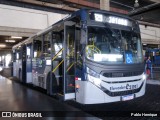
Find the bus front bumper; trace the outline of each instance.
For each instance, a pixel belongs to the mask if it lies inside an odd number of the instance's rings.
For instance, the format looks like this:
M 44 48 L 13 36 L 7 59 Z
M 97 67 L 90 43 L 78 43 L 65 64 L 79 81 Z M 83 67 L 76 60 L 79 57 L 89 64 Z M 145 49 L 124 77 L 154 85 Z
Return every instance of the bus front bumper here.
M 101 86 L 98 86 L 93 83 L 89 81 L 76 81 L 76 85 L 77 83 L 80 87 L 76 90 L 76 101 L 82 104 L 93 104 L 108 103 L 122 101 L 130 100 L 144 95 L 145 94 L 146 80 L 147 79 L 142 79 L 141 75 L 140 77 L 141 79 L 138 81 L 127 83 L 109 83 L 103 82 L 102 81 Z M 125 90 L 127 85 L 133 86 L 136 85 L 139 87 L 135 89 L 134 89 Z

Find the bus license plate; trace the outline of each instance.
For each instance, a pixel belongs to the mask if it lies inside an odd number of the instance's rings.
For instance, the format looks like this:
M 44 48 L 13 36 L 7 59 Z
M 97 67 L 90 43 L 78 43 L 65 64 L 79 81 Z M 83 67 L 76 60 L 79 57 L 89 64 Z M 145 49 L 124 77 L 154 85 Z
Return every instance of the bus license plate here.
M 130 94 L 132 95 L 128 95 L 122 96 L 122 101 L 125 101 L 134 99 L 134 94 Z

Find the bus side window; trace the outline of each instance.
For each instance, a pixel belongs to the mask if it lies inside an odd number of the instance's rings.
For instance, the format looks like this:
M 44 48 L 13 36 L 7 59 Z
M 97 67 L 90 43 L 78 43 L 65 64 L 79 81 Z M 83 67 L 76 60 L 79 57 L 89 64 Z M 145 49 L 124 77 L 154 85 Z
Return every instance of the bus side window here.
M 51 36 L 51 32 L 47 33 L 46 35 L 44 35 L 43 48 L 43 55 L 46 57 L 50 57 L 51 55 L 51 42 L 50 44 Z
M 16 62 L 17 56 L 16 58 L 17 49 L 13 50 L 12 54 L 13 52 L 13 57 L 12 55 L 13 59 L 13 62 Z
M 31 45 L 27 45 L 27 59 L 30 59 L 31 57 Z
M 62 48 L 62 37 L 60 33 L 58 34 L 54 34 L 53 32 L 53 37 L 52 42 L 53 40 L 53 46 L 52 50 L 53 52 L 53 56 L 57 54 Z M 57 57 L 60 58 L 62 58 L 62 53 L 63 52 L 59 53 Z
M 41 56 L 42 44 L 42 36 L 37 37 L 34 41 L 34 45 L 33 50 L 34 48 L 33 53 L 33 57 L 36 58 Z
M 22 58 L 21 48 L 19 48 L 17 49 L 15 55 L 16 53 L 16 60 L 18 60 Z

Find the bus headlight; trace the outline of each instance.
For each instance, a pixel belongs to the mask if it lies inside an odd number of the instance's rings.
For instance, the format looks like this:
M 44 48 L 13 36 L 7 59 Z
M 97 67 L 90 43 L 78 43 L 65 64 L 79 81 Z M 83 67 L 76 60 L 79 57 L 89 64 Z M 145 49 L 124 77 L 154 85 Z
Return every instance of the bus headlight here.
M 146 78 L 146 74 L 143 74 L 142 79 L 145 80 Z
M 91 76 L 92 76 L 96 78 L 100 78 L 100 74 L 97 73 L 91 69 L 87 67 L 87 73 Z
M 100 87 L 101 82 L 100 78 L 100 74 L 99 74 L 87 67 L 87 75 L 88 81 L 92 82 L 94 85 L 95 83 L 95 85 Z

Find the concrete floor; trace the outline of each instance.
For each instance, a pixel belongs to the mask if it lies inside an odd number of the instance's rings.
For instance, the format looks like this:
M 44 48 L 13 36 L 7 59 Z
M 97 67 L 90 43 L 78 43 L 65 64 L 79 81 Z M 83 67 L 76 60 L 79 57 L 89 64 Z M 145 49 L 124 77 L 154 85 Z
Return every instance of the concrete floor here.
M 100 114 L 104 115 L 104 113 L 116 113 L 116 112 L 120 115 L 125 112 L 130 114 L 132 112 L 146 112 L 159 113 L 158 115 L 160 115 L 159 111 L 160 111 L 160 81 L 155 80 L 157 81 L 149 80 L 147 81 L 146 94 L 142 97 L 130 101 L 122 102 L 111 103 L 92 105 L 87 105 L 83 106 L 73 101 L 61 102 L 50 96 L 46 95 L 43 91 L 41 92 L 36 89 L 29 87 L 18 82 L 12 81 L 1 76 L 0 77 L 0 112 L 5 111 L 36 111 L 40 112 L 45 113 L 45 111 L 53 113 L 54 112 L 60 111 L 62 112 L 58 112 L 58 116 L 52 117 L 43 118 L 43 119 L 48 120 L 98 120 L 102 119 L 107 120 L 138 120 L 136 119 L 143 120 L 160 120 L 160 117 L 152 117 L 154 118 L 148 117 L 137 117 L 118 117 L 120 116 L 113 117 L 99 116 Z M 64 115 L 64 111 L 71 111 Z M 77 116 L 76 116 L 77 115 L 71 113 L 75 113 L 82 114 Z M 17 120 L 17 118 L 13 118 L 11 119 Z M 23 119 L 28 120 L 28 118 L 24 118 Z M 12 118 L 5 119 L 9 120 Z M 62 115 L 64 117 L 59 117 Z M 23 118 L 18 118 L 20 120 Z M 35 120 L 35 118 L 32 119 Z M 66 115 L 67 117 L 64 116 Z M 95 117 L 92 116 L 97 116 Z M 1 117 L 0 120 L 2 119 Z
M 51 116 L 51 117 L 47 117 L 47 118 L 45 118 L 45 120 L 49 119 L 48 120 L 52 120 L 52 119 L 55 120 L 55 119 L 67 119 L 67 120 L 71 120 L 72 118 L 73 120 L 81 120 L 81 119 L 84 120 L 93 120 L 93 119 L 97 119 L 93 117 L 85 117 L 85 118 L 80 116 L 77 117 L 73 115 L 72 117 L 72 113 L 81 113 L 82 114 L 82 116 L 84 115 L 84 116 L 90 116 L 87 113 L 82 112 L 82 111 L 76 108 L 75 108 L 57 100 L 56 100 L 53 98 L 45 94 L 35 90 L 31 89 L 19 83 L 15 82 L 15 81 L 8 80 L 7 78 L 4 78 L 4 77 L 0 76 L 0 110 L 2 112 L 2 111 L 12 111 L 12 112 L 15 112 L 15 111 L 20 111 L 20 112 L 23 112 L 23 111 L 25 112 L 26 111 L 30 112 L 30 111 L 38 111 L 38 112 L 41 112 L 48 115 L 49 113 L 53 113 L 55 111 L 55 113 L 58 113 L 59 116 L 57 117 L 57 116 L 53 117 Z M 66 112 L 67 114 L 65 114 L 67 117 L 64 117 L 63 111 L 68 111 L 68 112 Z M 17 120 L 18 118 L 12 118 L 13 119 Z M 24 119 L 28 120 L 28 118 L 23 118 Z M 60 117 L 61 116 L 61 113 L 63 114 L 62 117 Z M 7 118 L 3 118 L 3 119 L 7 119 Z M 58 112 L 58 111 L 61 111 L 61 112 Z M 8 118 L 10 120 L 11 118 Z M 19 118 L 21 120 L 22 118 Z M 0 118 L 1 120 L 2 118 Z M 47 111 L 47 112 L 44 112 Z M 32 118 L 35 119 L 35 118 Z

